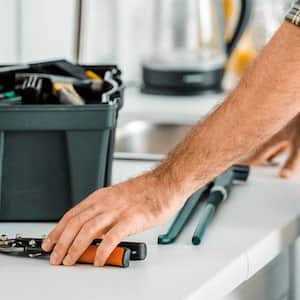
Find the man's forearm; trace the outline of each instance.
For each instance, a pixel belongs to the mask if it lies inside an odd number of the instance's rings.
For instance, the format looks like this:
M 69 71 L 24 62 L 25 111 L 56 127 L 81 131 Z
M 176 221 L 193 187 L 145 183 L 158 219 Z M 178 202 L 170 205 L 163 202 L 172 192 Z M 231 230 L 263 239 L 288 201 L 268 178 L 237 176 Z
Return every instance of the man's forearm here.
M 300 111 L 300 29 L 288 23 L 284 23 L 268 45 L 263 51 L 241 81 L 239 85 L 222 105 L 205 120 L 195 127 L 185 139 L 154 172 L 158 177 L 162 176 L 166 178 L 171 189 L 182 196 L 187 196 L 197 189 L 205 184 L 228 167 L 239 160 L 248 153 L 278 131 Z

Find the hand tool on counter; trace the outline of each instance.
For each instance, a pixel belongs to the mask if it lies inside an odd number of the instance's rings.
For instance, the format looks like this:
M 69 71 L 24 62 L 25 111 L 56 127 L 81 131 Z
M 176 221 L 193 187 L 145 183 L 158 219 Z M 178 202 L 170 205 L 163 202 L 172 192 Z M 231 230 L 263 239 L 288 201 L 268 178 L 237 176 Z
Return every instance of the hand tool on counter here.
M 159 235 L 158 240 L 158 244 L 169 244 L 174 242 L 180 234 L 200 203 L 205 200 L 204 207 L 200 212 L 201 218 L 192 239 L 192 243 L 196 245 L 200 243 L 207 227 L 210 221 L 214 215 L 217 208 L 223 201 L 227 199 L 230 193 L 232 186 L 235 182 L 245 182 L 248 177 L 250 169 L 248 166 L 240 165 L 235 165 L 226 171 L 212 182 L 208 184 L 192 195 L 187 201 L 175 218 L 168 231 L 166 234 Z
M 208 192 L 212 185 L 210 184 L 209 184 L 198 191 L 191 196 L 177 215 L 174 220 L 169 229 L 167 233 L 158 236 L 158 244 L 169 244 L 174 242 L 180 234 L 188 221 L 191 217 L 195 211 L 196 207 L 198 206 L 201 201 L 202 197 Z
M 200 213 L 200 220 L 193 235 L 192 240 L 193 245 L 199 245 L 203 239 L 208 226 L 214 217 L 218 208 L 222 202 L 228 199 L 233 185 L 236 182 L 246 182 L 248 178 L 250 170 L 248 166 L 242 165 L 234 165 L 233 167 L 226 171 L 214 181 L 214 186 L 210 189 L 209 194 Z
M 42 250 L 43 238 L 39 238 L 23 237 L 18 235 L 14 238 L 10 238 L 6 235 L 2 234 L 0 237 L 0 253 L 19 256 L 26 257 L 34 258 L 41 257 L 49 257 L 52 252 L 46 252 Z M 125 268 L 129 266 L 130 260 L 145 260 L 147 253 L 147 247 L 145 243 L 127 242 L 121 242 L 115 249 L 107 260 L 106 265 L 115 266 Z M 96 254 L 97 248 L 101 242 L 101 239 L 95 239 L 89 247 L 79 259 L 78 262 L 85 264 L 93 264 Z

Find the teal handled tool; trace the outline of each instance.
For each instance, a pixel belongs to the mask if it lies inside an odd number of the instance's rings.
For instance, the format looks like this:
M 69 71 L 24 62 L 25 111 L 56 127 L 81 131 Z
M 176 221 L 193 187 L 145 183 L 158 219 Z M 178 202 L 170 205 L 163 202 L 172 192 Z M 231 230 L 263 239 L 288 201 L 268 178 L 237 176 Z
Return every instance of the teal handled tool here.
M 198 206 L 202 199 L 209 190 L 211 188 L 211 184 L 209 184 L 198 191 L 191 196 L 187 201 L 184 206 L 178 214 L 171 225 L 167 233 L 165 234 L 159 235 L 158 240 L 158 244 L 169 244 L 174 242 L 180 234 L 188 221 L 191 217 L 197 206 Z
M 7 91 L 9 92 L 0 93 L 0 101 L 2 100 L 6 100 L 16 98 L 17 96 L 15 92 L 13 91 Z
M 236 181 L 245 182 L 248 177 L 250 169 L 248 166 L 240 165 L 234 165 L 233 167 L 226 171 L 212 182 L 193 194 L 187 201 L 181 210 L 175 218 L 168 231 L 166 234 L 159 235 L 158 240 L 158 244 L 169 244 L 174 242 L 180 234 L 200 203 L 200 202 L 205 201 L 204 206 L 200 212 L 200 220 L 192 239 L 192 243 L 197 246 L 201 242 L 208 226 L 214 216 L 219 205 L 228 198 L 232 186 Z
M 14 92 L 16 91 L 7 91 L 9 92 L 0 93 L 0 105 L 8 105 L 17 104 L 21 104 L 21 97 Z
M 246 182 L 248 178 L 250 170 L 248 166 L 240 165 L 235 165 L 225 172 L 214 181 L 214 186 L 210 189 L 208 197 L 201 212 L 200 220 L 192 238 L 192 243 L 195 245 L 199 245 L 203 239 L 204 235 L 218 208 L 222 202 L 228 199 L 232 187 L 235 182 Z

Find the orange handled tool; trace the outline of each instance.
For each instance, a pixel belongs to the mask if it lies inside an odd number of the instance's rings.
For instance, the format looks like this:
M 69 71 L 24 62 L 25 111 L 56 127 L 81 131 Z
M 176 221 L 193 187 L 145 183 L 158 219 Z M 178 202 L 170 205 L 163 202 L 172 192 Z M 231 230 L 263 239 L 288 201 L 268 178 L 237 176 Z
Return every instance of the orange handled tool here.
M 46 252 L 42 250 L 43 238 L 33 238 L 23 237 L 18 235 L 14 238 L 10 238 L 4 234 L 0 234 L 0 253 L 4 253 L 8 254 L 34 258 L 37 257 L 48 257 L 52 252 Z M 147 247 L 145 243 L 127 242 L 121 242 L 113 251 L 106 262 L 105 266 L 106 265 L 121 267 L 125 268 L 129 266 L 130 260 L 138 260 L 140 261 L 145 259 L 147 255 Z M 102 240 L 96 238 L 89 247 L 79 259 L 78 263 L 93 264 L 96 255 L 97 249 Z
M 125 268 L 129 266 L 131 251 L 130 249 L 122 247 L 118 247 L 113 250 L 113 251 L 109 257 L 105 264 L 106 265 L 116 266 Z M 78 260 L 79 263 L 91 264 L 95 263 L 94 262 L 98 246 L 91 245 Z

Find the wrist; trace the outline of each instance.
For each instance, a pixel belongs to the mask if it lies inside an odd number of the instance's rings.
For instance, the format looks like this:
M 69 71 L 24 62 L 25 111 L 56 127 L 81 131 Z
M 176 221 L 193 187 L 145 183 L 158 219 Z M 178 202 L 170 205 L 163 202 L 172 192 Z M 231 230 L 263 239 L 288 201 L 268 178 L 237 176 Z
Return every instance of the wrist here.
M 172 201 L 176 202 L 181 206 L 187 199 L 187 198 L 201 186 L 200 182 L 196 185 L 189 173 L 188 174 L 182 169 L 175 166 L 168 160 L 161 163 L 157 168 L 150 172 L 150 174 L 156 183 L 155 184 L 159 192 L 162 191 L 163 195 L 164 193 L 168 199 L 172 199 Z

